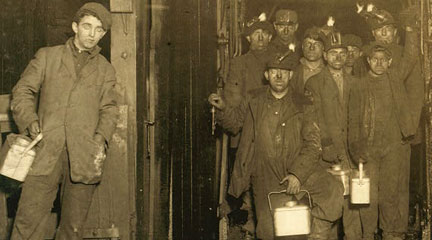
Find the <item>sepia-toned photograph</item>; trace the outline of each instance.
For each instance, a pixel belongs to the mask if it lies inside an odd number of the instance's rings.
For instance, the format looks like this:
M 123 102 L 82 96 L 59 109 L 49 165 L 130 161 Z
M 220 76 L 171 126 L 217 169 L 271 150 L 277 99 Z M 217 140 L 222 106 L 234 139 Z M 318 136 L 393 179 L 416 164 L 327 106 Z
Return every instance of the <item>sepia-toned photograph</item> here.
M 390 240 L 432 240 L 432 0 L 0 0 L 0 240 Z

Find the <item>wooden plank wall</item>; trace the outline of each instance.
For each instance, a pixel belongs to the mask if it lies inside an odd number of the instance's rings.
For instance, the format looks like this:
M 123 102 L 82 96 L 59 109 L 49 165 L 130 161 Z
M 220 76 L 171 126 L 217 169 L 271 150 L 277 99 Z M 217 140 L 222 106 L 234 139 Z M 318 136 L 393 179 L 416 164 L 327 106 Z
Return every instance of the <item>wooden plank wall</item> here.
M 211 135 L 211 120 L 210 107 L 207 102 L 207 96 L 216 89 L 216 1 L 210 0 L 178 0 L 174 1 L 162 0 L 152 1 L 152 27 L 150 59 L 153 63 L 150 74 L 154 79 L 156 89 L 155 104 L 155 166 L 156 186 L 155 192 L 154 232 L 153 239 L 217 239 L 217 226 L 216 211 L 217 199 L 214 181 L 215 155 L 215 140 Z

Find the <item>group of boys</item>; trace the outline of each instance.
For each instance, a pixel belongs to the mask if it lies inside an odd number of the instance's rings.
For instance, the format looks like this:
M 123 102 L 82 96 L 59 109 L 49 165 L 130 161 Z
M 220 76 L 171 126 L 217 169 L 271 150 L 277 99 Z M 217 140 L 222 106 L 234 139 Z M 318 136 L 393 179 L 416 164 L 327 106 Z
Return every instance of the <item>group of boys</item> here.
M 237 198 L 243 197 L 249 211 L 256 216 L 256 223 L 250 218 L 245 228 L 250 238 L 274 239 L 273 219 L 268 204 L 268 193 L 285 190 L 287 194 L 281 194 L 271 199 L 273 208 L 281 207 L 293 196 L 300 200 L 304 195 L 300 190 L 308 190 L 313 202 L 311 232 L 307 239 L 337 239 L 336 225 L 341 216 L 345 239 L 373 239 L 378 229 L 382 230 L 382 239 L 403 239 L 408 227 L 409 170 L 410 144 L 417 130 L 423 101 L 423 85 L 418 60 L 418 29 L 415 14 L 407 14 L 401 26 L 405 31 L 405 47 L 396 43 L 398 38 L 396 22 L 390 13 L 379 9 L 379 16 L 366 19 L 375 40 L 363 46 L 361 38 L 352 34 L 343 35 L 332 27 L 311 27 L 305 31 L 301 44 L 302 55 L 295 34 L 299 26 L 297 12 L 287 9 L 280 9 L 275 16 L 275 21 L 272 25 L 264 19 L 256 18 L 246 24 L 245 35 L 250 44 L 249 53 L 233 59 L 223 95 L 211 94 L 208 101 L 219 110 L 217 115 L 218 123 L 226 130 L 241 140 L 231 143 L 237 150 L 228 193 Z M 341 181 L 329 173 L 328 169 L 338 164 L 345 172 L 352 173 L 357 169 L 360 162 L 364 165 L 370 179 L 370 205 L 354 206 L 344 194 L 344 187 Z M 252 213 L 252 201 L 256 210 Z

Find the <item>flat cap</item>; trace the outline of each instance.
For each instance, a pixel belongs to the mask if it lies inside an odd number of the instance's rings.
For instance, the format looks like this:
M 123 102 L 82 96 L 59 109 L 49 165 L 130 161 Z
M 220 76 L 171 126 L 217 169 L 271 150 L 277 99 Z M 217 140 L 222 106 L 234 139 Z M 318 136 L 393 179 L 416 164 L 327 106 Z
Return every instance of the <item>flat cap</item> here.
M 306 29 L 303 36 L 303 40 L 307 38 L 314 39 L 312 40 L 321 41 L 323 44 L 326 40 L 326 37 L 324 33 L 321 30 L 321 28 L 315 26 L 311 26 L 313 27 Z
M 358 49 L 362 49 L 363 45 L 362 39 L 358 36 L 353 34 L 347 34 L 343 36 L 343 41 L 344 41 L 346 46 L 354 46 L 360 48 Z
M 298 16 L 296 12 L 292 10 L 288 9 L 281 9 L 277 11 L 275 17 L 275 21 L 274 23 L 278 25 L 289 25 L 297 23 L 298 19 Z
M 367 45 L 363 47 L 363 51 L 366 56 L 370 57 L 373 53 L 382 51 L 382 52 L 386 53 L 389 58 L 393 57 L 392 56 L 392 53 L 390 49 L 389 50 L 389 45 L 383 44 L 380 42 L 375 41 L 371 42 Z
M 255 30 L 260 29 L 264 30 L 268 32 L 273 35 L 274 33 L 274 29 L 272 25 L 272 24 L 267 21 L 254 20 L 250 20 L 246 25 L 243 33 L 244 33 L 245 36 L 248 36 L 252 34 Z
M 380 28 L 387 25 L 395 25 L 396 23 L 395 19 L 393 17 L 390 13 L 385 10 L 381 10 L 383 9 L 379 10 L 371 17 L 367 18 L 367 20 L 366 20 L 370 28 L 373 30 Z
M 79 16 L 83 14 L 88 13 L 92 15 L 94 15 L 102 22 L 102 26 L 106 31 L 110 29 L 111 27 L 112 20 L 111 19 L 111 14 L 102 4 L 94 2 L 89 2 L 85 4 L 76 12 L 75 16 L 74 21 L 78 21 Z
M 296 54 L 291 50 L 288 51 L 284 53 L 276 53 L 271 59 L 270 57 L 271 60 L 267 62 L 267 69 L 274 68 L 288 70 L 295 70 L 299 63 L 299 58 L 298 54 Z

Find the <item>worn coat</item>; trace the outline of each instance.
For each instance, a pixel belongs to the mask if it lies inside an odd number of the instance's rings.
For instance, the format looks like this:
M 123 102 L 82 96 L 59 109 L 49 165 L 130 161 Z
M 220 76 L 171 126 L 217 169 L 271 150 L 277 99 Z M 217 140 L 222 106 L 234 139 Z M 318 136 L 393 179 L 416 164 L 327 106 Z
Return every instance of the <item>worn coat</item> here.
M 271 58 L 269 51 L 258 51 L 250 50 L 245 54 L 235 58 L 231 61 L 229 74 L 225 82 L 224 91 L 224 95 L 227 102 L 233 106 L 237 106 L 241 103 L 242 99 L 246 97 L 249 90 L 259 88 L 267 84 L 267 81 L 264 77 L 264 73 L 266 69 L 266 64 Z
M 372 239 L 379 219 L 379 226 L 383 232 L 383 236 L 390 234 L 402 237 L 408 228 L 409 199 L 410 147 L 408 143 L 416 132 L 418 124 L 416 117 L 412 114 L 414 109 L 418 109 L 411 100 L 417 98 L 411 95 L 416 93 L 410 92 L 406 84 L 406 78 L 411 72 L 418 59 L 418 51 L 416 34 L 412 32 L 407 32 L 404 52 L 400 61 L 388 69 L 387 73 L 377 77 L 368 74 L 352 85 L 349 103 L 349 142 L 351 155 L 353 160 L 366 162 L 365 168 L 370 179 L 370 203 L 368 207 L 360 209 L 362 222 L 363 239 Z M 411 89 L 420 89 L 423 82 L 419 80 L 412 82 Z
M 89 184 L 100 182 L 102 165 L 94 161 L 98 144 L 92 139 L 96 133 L 101 134 L 108 143 L 115 128 L 118 112 L 114 89 L 116 82 L 115 73 L 111 64 L 99 53 L 91 55 L 87 63 L 82 69 L 79 76 L 76 72 L 70 43 L 71 39 L 64 45 L 43 48 L 39 50 L 26 68 L 13 90 L 11 106 L 14 120 L 21 131 L 25 131 L 31 122 L 39 121 L 44 136 L 36 150 L 36 156 L 29 174 L 34 175 L 47 175 L 52 171 L 66 145 L 69 154 L 71 179 L 75 182 L 80 182 Z M 39 102 L 37 112 L 35 104 L 38 100 Z M 35 96 L 39 92 L 39 101 Z
M 310 76 L 309 78 L 305 80 L 305 71 L 308 71 L 306 66 L 304 64 L 304 59 L 300 59 L 300 64 L 299 64 L 294 72 L 293 78 L 290 80 L 290 84 L 296 92 L 302 95 L 304 94 L 306 82 L 312 77 L 315 75 Z M 324 64 L 320 67 L 318 68 L 316 73 L 312 73 L 316 75 L 317 74 L 324 68 Z
M 319 125 L 321 130 L 321 141 L 323 148 L 323 159 L 330 162 L 337 160 L 335 159 L 326 159 L 327 156 L 338 156 L 345 166 L 347 165 L 353 168 L 353 167 L 349 160 L 348 154 L 347 137 L 348 117 L 347 113 L 349 92 L 350 92 L 350 86 L 355 80 L 350 74 L 344 73 L 343 76 L 343 96 L 340 96 L 337 86 L 328 68 L 324 68 L 320 73 L 310 78 L 306 84 L 305 89 L 306 92 L 312 100 L 317 112 Z
M 418 121 L 420 114 L 418 111 L 420 103 L 412 99 L 418 98 L 412 95 L 421 95 L 421 93 L 412 92 L 412 89 L 422 89 L 423 82 L 419 79 L 413 81 L 410 90 L 406 86 L 406 79 L 412 72 L 417 63 L 418 57 L 418 49 L 415 38 L 415 33 L 407 33 L 406 42 L 406 46 L 404 49 L 403 57 L 390 68 L 386 74 L 390 82 L 395 111 L 400 130 L 402 134 L 403 140 L 409 140 L 415 135 L 418 125 Z M 354 84 L 350 94 L 349 109 L 349 127 L 350 131 L 349 135 L 350 149 L 353 156 L 357 159 L 362 155 L 366 158 L 366 146 L 372 142 L 371 137 L 375 127 L 374 118 L 374 104 L 373 99 L 369 97 L 367 81 L 361 79 Z
M 411 113 L 413 120 L 418 126 L 420 128 L 419 124 L 422 110 L 424 102 L 424 84 L 417 84 L 422 81 L 422 70 L 420 64 L 420 58 L 418 54 L 416 57 L 416 62 L 407 74 L 403 80 L 404 88 L 406 88 L 408 95 L 408 99 L 410 106 L 409 112 Z M 396 70 L 398 67 L 403 66 L 402 62 L 402 58 L 404 53 L 404 49 L 401 45 L 393 44 L 384 45 L 389 49 L 392 54 L 392 63 L 390 67 Z M 367 56 L 361 56 L 356 60 L 353 70 L 353 75 L 359 78 L 367 77 L 368 72 L 369 68 L 367 61 Z M 421 129 L 417 129 L 416 140 L 415 138 L 414 143 L 418 143 L 420 141 L 421 135 L 420 133 Z M 407 37 L 405 41 L 407 43 Z
M 230 70 L 224 86 L 224 97 L 229 104 L 233 106 L 238 106 L 244 98 L 246 98 L 248 91 L 253 89 L 260 88 L 267 84 L 267 81 L 264 76 L 267 62 L 270 60 L 272 56 L 268 50 L 260 51 L 249 50 L 246 54 L 237 57 L 233 59 L 230 65 Z M 231 147 L 236 148 L 238 145 L 240 137 L 240 133 L 231 137 Z
M 267 86 L 253 91 L 248 99 L 243 101 L 242 104 L 234 108 L 230 107 L 225 111 L 219 115 L 220 122 L 224 128 L 231 132 L 235 133 L 242 129 L 242 139 L 240 143 L 232 176 L 229 192 L 233 196 L 238 197 L 249 188 L 250 178 L 255 166 L 255 148 L 260 146 L 254 146 L 255 138 L 259 137 L 257 134 L 258 129 L 263 123 L 260 116 L 263 110 L 266 107 L 264 99 L 270 90 Z M 294 94 L 290 93 L 290 98 L 287 107 L 290 110 L 287 118 L 284 122 L 285 130 L 285 142 L 284 146 L 289 146 L 293 151 L 288 159 L 283 159 L 284 163 L 285 169 L 280 169 L 281 173 L 278 177 L 281 181 L 289 172 L 295 175 L 304 183 L 317 166 L 318 157 L 321 150 L 319 140 L 319 130 L 315 124 L 314 113 L 310 112 L 311 107 L 307 108 L 296 99 Z
M 289 174 L 293 174 L 299 179 L 302 189 L 309 191 L 313 204 L 311 214 L 314 218 L 314 227 L 311 234 L 317 238 L 327 236 L 331 223 L 342 215 L 343 191 L 342 184 L 333 177 L 318 164 L 319 156 L 321 152 L 319 130 L 311 103 L 293 93 L 292 88 L 287 95 L 280 99 L 275 99 L 268 88 L 254 90 L 249 100 L 243 103 L 236 108 L 227 108 L 219 117 L 224 127 L 234 132 L 244 127 L 228 192 L 237 198 L 252 185 L 257 221 L 257 237 L 261 239 L 274 239 L 273 221 L 269 207 L 268 196 L 269 192 L 282 190 L 287 187 L 279 182 Z M 290 197 L 282 194 L 271 199 L 273 207 L 282 207 Z

